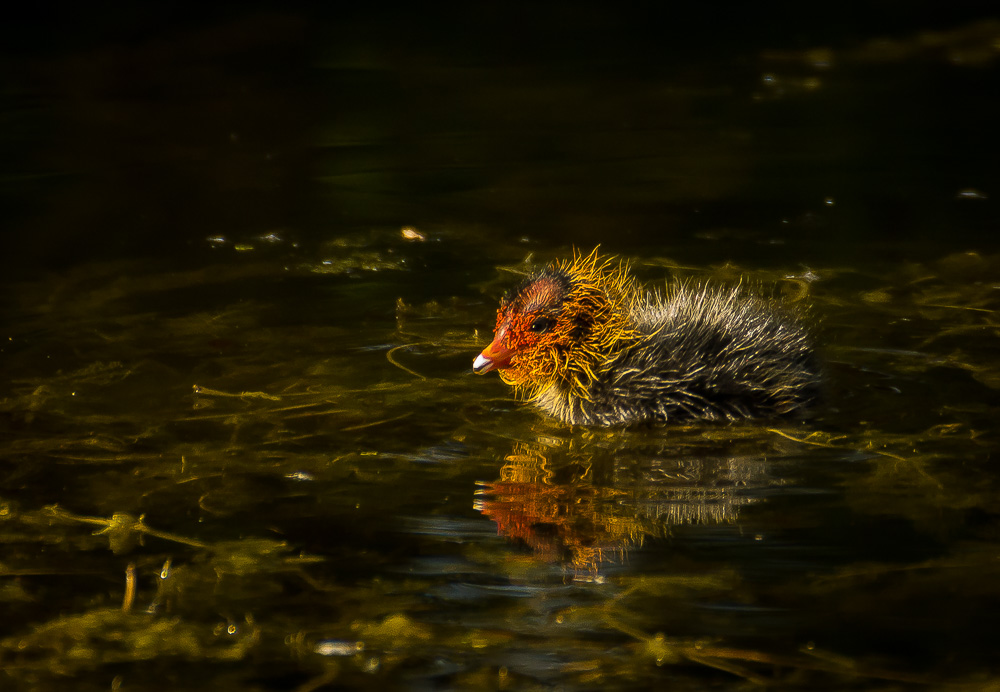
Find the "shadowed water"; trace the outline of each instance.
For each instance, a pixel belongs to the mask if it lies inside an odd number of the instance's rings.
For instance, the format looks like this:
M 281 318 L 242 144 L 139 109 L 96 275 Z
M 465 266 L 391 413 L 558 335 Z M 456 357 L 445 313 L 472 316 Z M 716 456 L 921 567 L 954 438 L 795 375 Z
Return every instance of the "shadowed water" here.
M 0 688 L 21 690 L 192 689 L 744 689 L 751 683 L 810 689 L 992 688 L 998 683 L 993 624 L 1000 611 L 997 476 L 1000 276 L 991 145 L 1000 30 L 993 20 L 799 46 L 769 41 L 646 62 L 631 53 L 585 61 L 575 45 L 506 62 L 495 49 L 451 40 L 396 46 L 397 34 L 364 39 L 376 19 L 310 24 L 310 16 L 251 14 L 165 28 L 167 38 L 187 37 L 189 54 L 148 38 L 19 55 L 46 87 L 7 93 L 5 114 L 21 170 L 4 183 L 12 232 L 5 235 L 0 397 Z M 488 343 L 500 294 L 540 263 L 597 245 L 629 260 L 644 283 L 689 278 L 754 286 L 804 310 L 825 364 L 824 400 L 811 419 L 617 430 L 564 427 L 514 400 L 497 376 L 473 376 L 471 360 Z M 126 64 L 171 66 L 145 82 L 127 74 Z M 310 69 L 262 68 L 255 49 Z M 583 14 L 571 26 L 592 32 L 597 19 Z M 55 160 L 39 145 L 65 142 Z

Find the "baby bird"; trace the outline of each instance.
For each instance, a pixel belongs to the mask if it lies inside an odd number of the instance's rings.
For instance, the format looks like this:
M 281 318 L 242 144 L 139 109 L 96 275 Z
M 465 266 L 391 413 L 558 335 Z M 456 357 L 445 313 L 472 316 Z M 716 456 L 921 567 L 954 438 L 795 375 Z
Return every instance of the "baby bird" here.
M 615 426 L 697 420 L 731 420 L 799 415 L 817 398 L 820 376 L 809 335 L 793 316 L 774 303 L 741 290 L 675 283 L 664 293 L 642 289 L 623 265 L 600 255 L 596 249 L 586 256 L 576 252 L 571 260 L 553 263 L 531 276 L 501 300 L 493 342 L 474 360 L 473 370 L 480 375 L 494 370 L 524 399 L 565 423 L 592 426 Z

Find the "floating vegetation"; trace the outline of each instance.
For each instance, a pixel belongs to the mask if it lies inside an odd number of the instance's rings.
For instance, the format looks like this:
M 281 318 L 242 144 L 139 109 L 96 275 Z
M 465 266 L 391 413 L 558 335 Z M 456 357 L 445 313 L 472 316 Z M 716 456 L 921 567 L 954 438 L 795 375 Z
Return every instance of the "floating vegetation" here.
M 359 306 L 354 282 L 259 265 L 239 271 L 134 276 L 127 268 L 80 270 L 47 288 L 28 286 L 22 295 L 47 296 L 39 312 L 23 307 L 7 356 L 11 375 L 0 403 L 3 426 L 0 497 L 0 598 L 8 613 L 0 649 L 0 686 L 43 687 L 57 678 L 157 685 L 146 665 L 244 687 L 261 669 L 279 671 L 299 690 L 396 684 L 403 679 L 447 680 L 446 686 L 625 688 L 782 685 L 834 688 L 971 681 L 986 632 L 976 613 L 997 607 L 994 522 L 1000 496 L 989 461 L 998 443 L 997 259 L 964 253 L 883 276 L 820 266 L 789 279 L 787 271 L 753 277 L 813 306 L 830 361 L 828 405 L 813 420 L 780 425 L 682 426 L 624 432 L 565 428 L 512 403 L 501 388 L 467 376 L 471 357 L 485 341 L 492 296 L 414 297 L 385 293 Z M 271 281 L 279 274 L 316 301 L 289 320 Z M 640 268 L 740 280 L 739 266 L 700 270 L 653 258 Z M 361 241 L 337 247 L 356 268 L 370 260 Z M 920 639 L 944 628 L 953 633 L 940 650 Z

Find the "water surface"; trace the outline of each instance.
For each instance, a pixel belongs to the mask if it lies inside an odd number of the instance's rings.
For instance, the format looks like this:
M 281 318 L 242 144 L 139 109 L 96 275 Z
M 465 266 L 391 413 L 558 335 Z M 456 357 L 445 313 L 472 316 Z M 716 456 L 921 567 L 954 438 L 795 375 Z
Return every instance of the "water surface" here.
M 649 57 L 619 38 L 588 59 L 575 39 L 508 60 L 500 48 L 445 36 L 444 44 L 365 34 L 376 18 L 313 24 L 311 16 L 250 14 L 170 25 L 149 37 L 19 51 L 25 69 L 41 77 L 6 94 L 9 146 L 19 167 L 5 182 L 11 230 L 5 237 L 0 410 L 0 593 L 6 613 L 0 635 L 3 689 L 92 690 L 171 687 L 268 690 L 337 688 L 734 689 L 773 682 L 797 689 L 991 688 L 997 681 L 994 624 L 1000 612 L 996 454 L 1000 378 L 995 107 L 998 23 L 980 18 L 887 36 L 874 31 L 790 42 L 766 35 L 728 48 L 723 35 L 680 58 L 666 50 Z M 500 293 L 539 263 L 598 245 L 631 261 L 640 278 L 654 285 L 677 278 L 750 283 L 804 310 L 826 362 L 826 398 L 810 420 L 606 431 L 562 426 L 517 403 L 497 377 L 472 375 L 471 360 L 488 341 Z M 572 26 L 597 34 L 600 22 L 586 14 Z

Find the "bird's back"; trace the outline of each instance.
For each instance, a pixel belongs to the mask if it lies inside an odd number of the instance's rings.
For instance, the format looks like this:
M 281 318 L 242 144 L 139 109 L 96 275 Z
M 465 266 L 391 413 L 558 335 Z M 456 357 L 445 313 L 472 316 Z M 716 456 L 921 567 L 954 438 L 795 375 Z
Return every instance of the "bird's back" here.
M 588 391 L 588 398 L 564 403 L 562 417 L 570 422 L 592 425 L 611 425 L 692 419 L 731 420 L 752 417 L 777 417 L 799 412 L 816 397 L 819 378 L 810 338 L 795 317 L 776 304 L 741 289 L 675 285 L 667 295 L 650 294 L 632 310 L 638 337 L 610 356 Z

